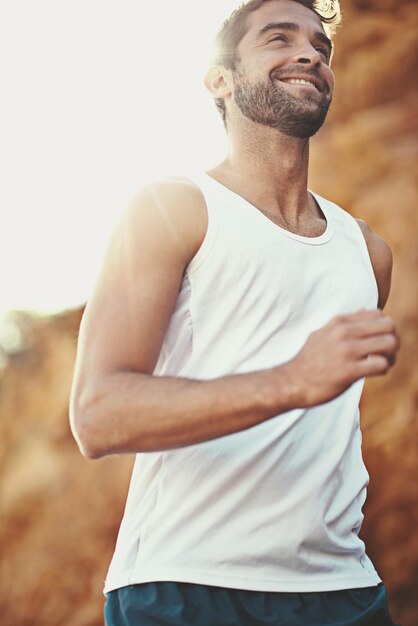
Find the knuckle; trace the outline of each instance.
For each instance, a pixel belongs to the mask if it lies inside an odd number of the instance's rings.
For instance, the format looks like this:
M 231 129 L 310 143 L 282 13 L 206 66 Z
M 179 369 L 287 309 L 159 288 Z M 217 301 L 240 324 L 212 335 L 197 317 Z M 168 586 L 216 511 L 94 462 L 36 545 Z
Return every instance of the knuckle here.
M 347 344 L 348 343 L 343 343 L 340 347 L 340 354 L 344 361 L 350 361 L 354 355 L 351 345 Z
M 394 350 L 396 350 L 398 345 L 398 341 L 396 337 L 393 335 L 388 335 L 387 337 L 387 341 L 389 349 Z
M 393 333 L 396 331 L 395 324 L 393 319 L 389 317 L 385 317 L 384 320 L 386 327 L 388 331 Z
M 334 327 L 332 328 L 338 327 L 345 323 L 345 316 L 341 315 L 336 315 L 330 322 L 330 326 Z
M 339 317 L 341 317 L 337 315 L 330 318 L 326 324 L 325 323 L 324 328 L 328 328 L 336 326 L 338 323 Z
M 365 371 L 366 369 L 365 375 L 384 374 L 388 371 L 389 367 L 389 363 L 388 359 L 381 355 L 374 355 L 368 357 L 365 362 Z
M 337 326 L 336 326 L 334 330 L 334 336 L 336 340 L 341 341 L 346 341 L 349 337 L 349 330 L 346 325 L 341 325 L 341 324 Z
M 389 363 L 388 359 L 383 356 L 377 356 L 376 359 L 376 364 L 377 370 L 381 372 L 382 373 L 386 373 L 389 369 Z

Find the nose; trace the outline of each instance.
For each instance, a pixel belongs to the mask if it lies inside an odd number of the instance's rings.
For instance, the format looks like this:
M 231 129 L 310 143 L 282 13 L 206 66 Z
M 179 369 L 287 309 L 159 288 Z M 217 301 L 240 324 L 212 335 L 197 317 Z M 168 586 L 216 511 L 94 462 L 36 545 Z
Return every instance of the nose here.
M 307 65 L 313 67 L 319 66 L 321 64 L 322 60 L 321 54 L 312 45 L 308 44 L 302 48 L 304 49 L 299 49 L 295 55 L 294 58 L 295 63 Z

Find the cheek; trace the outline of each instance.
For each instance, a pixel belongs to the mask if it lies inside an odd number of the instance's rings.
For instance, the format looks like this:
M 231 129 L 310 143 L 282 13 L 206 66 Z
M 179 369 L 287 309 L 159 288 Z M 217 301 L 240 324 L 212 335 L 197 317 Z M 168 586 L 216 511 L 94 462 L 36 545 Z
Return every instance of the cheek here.
M 283 52 L 276 50 L 267 50 L 253 58 L 250 62 L 246 64 L 246 73 L 251 76 L 260 78 L 262 74 L 269 76 L 275 69 L 286 66 L 289 62 L 288 56 Z
M 277 50 L 271 51 L 265 55 L 265 61 L 266 65 L 269 69 L 269 73 L 275 69 L 284 68 L 292 63 L 292 59 L 288 56 L 290 55 L 284 51 Z
M 330 88 L 331 93 L 333 92 L 335 84 L 334 74 L 330 68 L 328 68 L 324 74 L 324 77 L 328 84 Z

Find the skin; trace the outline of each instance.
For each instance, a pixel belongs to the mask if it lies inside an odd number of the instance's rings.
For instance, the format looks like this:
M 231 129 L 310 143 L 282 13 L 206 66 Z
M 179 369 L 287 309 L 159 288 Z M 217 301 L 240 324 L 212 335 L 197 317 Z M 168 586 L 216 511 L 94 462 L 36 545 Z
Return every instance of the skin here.
M 201 246 L 207 227 L 207 213 L 202 193 L 189 180 L 176 178 L 164 180 L 142 190 L 127 209 L 111 241 L 97 285 L 87 305 L 80 329 L 78 352 L 70 405 L 71 426 L 82 453 L 92 459 L 110 454 L 164 450 L 194 444 L 243 430 L 292 409 L 314 406 L 334 399 L 360 378 L 386 374 L 395 362 L 399 344 L 394 322 L 380 311 L 359 311 L 333 319 L 327 325 L 310 335 L 300 353 L 287 364 L 252 373 L 223 377 L 208 381 L 152 376 L 186 267 Z M 325 229 L 325 218 L 307 188 L 309 140 L 253 121 L 244 115 L 234 98 L 234 75 L 222 66 L 213 66 L 208 72 L 206 84 L 213 97 L 225 99 L 230 147 L 227 159 L 208 174 L 248 200 L 275 223 L 304 236 L 319 236 Z M 277 88 L 287 90 L 300 106 L 309 108 L 311 114 L 324 98 L 332 99 L 333 77 L 327 57 L 321 51 L 316 33 L 323 29 L 317 15 L 291 0 L 276 0 L 268 3 L 250 16 L 247 32 L 238 48 L 240 69 L 251 82 L 268 81 L 271 75 L 285 76 L 291 67 L 315 74 L 326 89 L 321 93 L 311 87 L 281 83 Z M 368 247 L 379 289 L 379 307 L 383 308 L 389 293 L 392 258 L 389 248 L 363 223 L 359 223 Z M 284 41 L 270 43 L 271 32 L 261 40 L 257 34 L 267 23 L 281 21 L 297 23 L 300 29 Z

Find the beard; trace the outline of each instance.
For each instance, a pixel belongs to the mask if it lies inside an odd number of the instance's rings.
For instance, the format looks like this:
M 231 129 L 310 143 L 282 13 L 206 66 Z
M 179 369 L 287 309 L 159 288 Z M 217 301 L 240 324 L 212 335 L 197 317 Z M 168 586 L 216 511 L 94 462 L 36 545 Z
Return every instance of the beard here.
M 251 83 L 244 72 L 234 70 L 234 98 L 237 105 L 244 116 L 252 121 L 277 130 L 286 135 L 299 138 L 308 138 L 313 136 L 322 126 L 326 118 L 331 101 L 329 86 L 321 79 L 321 90 L 312 98 L 310 94 L 300 95 L 294 95 L 281 85 L 279 80 L 280 72 L 276 71 L 269 76 L 268 82 L 262 81 Z M 292 73 L 310 74 L 303 67 L 295 66 L 287 69 L 287 74 Z

